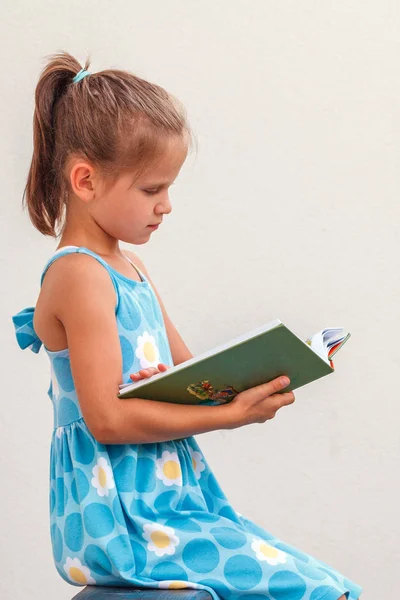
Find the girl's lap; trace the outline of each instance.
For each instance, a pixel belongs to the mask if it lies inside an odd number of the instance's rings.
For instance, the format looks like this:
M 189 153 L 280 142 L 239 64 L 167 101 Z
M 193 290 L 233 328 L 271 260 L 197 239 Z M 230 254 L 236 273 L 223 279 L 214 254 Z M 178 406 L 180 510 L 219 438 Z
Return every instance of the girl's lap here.
M 293 583 L 297 581 L 299 590 L 303 588 L 302 578 L 306 583 L 313 580 L 315 589 L 314 596 L 310 592 L 310 600 L 319 600 L 320 596 L 325 600 L 336 600 L 342 595 L 347 595 L 349 599 L 354 600 L 359 598 L 362 588 L 347 578 L 335 568 L 273 535 L 251 520 L 242 515 L 241 519 L 247 531 L 255 537 L 266 541 L 268 546 L 272 547 L 277 553 L 281 552 L 286 555 L 286 562 L 283 562 L 284 558 L 280 554 L 275 554 L 278 560 L 280 555 L 282 561 L 278 570 L 283 583 L 285 570 L 292 573 L 289 578 Z M 267 555 L 272 553 L 266 547 L 259 548 Z M 277 599 L 281 598 L 278 591 Z M 303 598 L 309 598 L 305 594 Z M 338 592 L 342 593 L 335 597 Z M 275 581 L 279 580 L 278 575 Z

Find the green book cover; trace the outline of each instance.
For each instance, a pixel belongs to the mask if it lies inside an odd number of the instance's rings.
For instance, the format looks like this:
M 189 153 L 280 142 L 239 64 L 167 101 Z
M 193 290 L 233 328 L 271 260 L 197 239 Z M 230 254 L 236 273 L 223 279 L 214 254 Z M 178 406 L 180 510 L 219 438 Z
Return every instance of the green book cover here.
M 180 364 L 171 366 L 169 370 L 131 384 L 121 384 L 118 397 L 122 399 L 127 398 L 139 398 L 186 404 L 203 404 L 214 405 L 228 402 L 238 393 L 246 389 L 269 381 L 281 375 L 287 375 L 292 382 L 281 392 L 292 391 L 333 372 L 334 369 L 326 354 L 325 358 L 297 336 L 278 318 L 267 324 Z M 342 337 L 338 337 L 341 346 L 344 342 Z

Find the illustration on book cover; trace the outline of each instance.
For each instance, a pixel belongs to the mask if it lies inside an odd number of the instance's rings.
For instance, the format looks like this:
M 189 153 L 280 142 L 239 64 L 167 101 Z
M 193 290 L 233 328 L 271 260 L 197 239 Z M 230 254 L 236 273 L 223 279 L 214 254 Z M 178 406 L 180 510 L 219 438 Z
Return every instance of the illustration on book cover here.
M 227 402 L 240 392 L 234 390 L 233 386 L 227 386 L 219 390 L 215 390 L 209 380 L 205 380 L 199 382 L 190 384 L 186 389 L 193 395 L 194 395 L 201 400 L 221 400 L 221 404 Z

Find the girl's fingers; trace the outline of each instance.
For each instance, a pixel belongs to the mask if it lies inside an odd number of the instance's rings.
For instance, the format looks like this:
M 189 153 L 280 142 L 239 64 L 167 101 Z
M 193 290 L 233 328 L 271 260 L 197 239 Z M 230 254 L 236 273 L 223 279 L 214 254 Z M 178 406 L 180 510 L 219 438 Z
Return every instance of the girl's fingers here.
M 136 379 L 146 378 L 151 376 L 158 372 L 157 368 L 151 367 L 153 368 L 142 369 L 137 372 L 130 375 L 130 378 L 133 379 L 138 380 Z
M 141 371 L 134 373 L 130 375 L 130 378 L 136 381 L 138 380 L 146 377 L 144 370 L 141 370 Z
M 170 368 L 169 366 L 164 364 L 165 363 L 159 363 L 157 367 L 152 367 L 144 369 L 142 369 L 137 372 L 130 375 L 130 378 L 135 381 L 139 380 L 143 378 L 147 378 L 159 372 L 163 372 Z
M 139 371 L 139 372 L 142 377 L 149 377 L 153 375 L 158 372 L 158 369 L 154 368 L 146 368 L 148 369 L 143 369 Z

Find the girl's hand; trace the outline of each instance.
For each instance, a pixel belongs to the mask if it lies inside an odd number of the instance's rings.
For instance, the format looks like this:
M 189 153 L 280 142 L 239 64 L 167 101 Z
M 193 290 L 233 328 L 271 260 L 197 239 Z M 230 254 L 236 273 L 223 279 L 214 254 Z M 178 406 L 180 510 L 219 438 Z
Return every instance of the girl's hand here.
M 151 377 L 152 376 L 159 372 L 164 372 L 170 368 L 169 366 L 162 363 L 159 363 L 157 368 L 153 367 L 142 369 L 137 372 L 130 375 L 131 379 L 136 382 L 142 379 Z
M 256 423 L 264 423 L 266 420 L 274 418 L 276 412 L 284 406 L 292 404 L 295 399 L 293 391 L 282 393 L 278 393 L 290 384 L 290 380 L 282 383 L 280 376 L 271 381 L 248 389 L 241 392 L 227 405 L 235 415 L 235 422 L 240 426 Z

